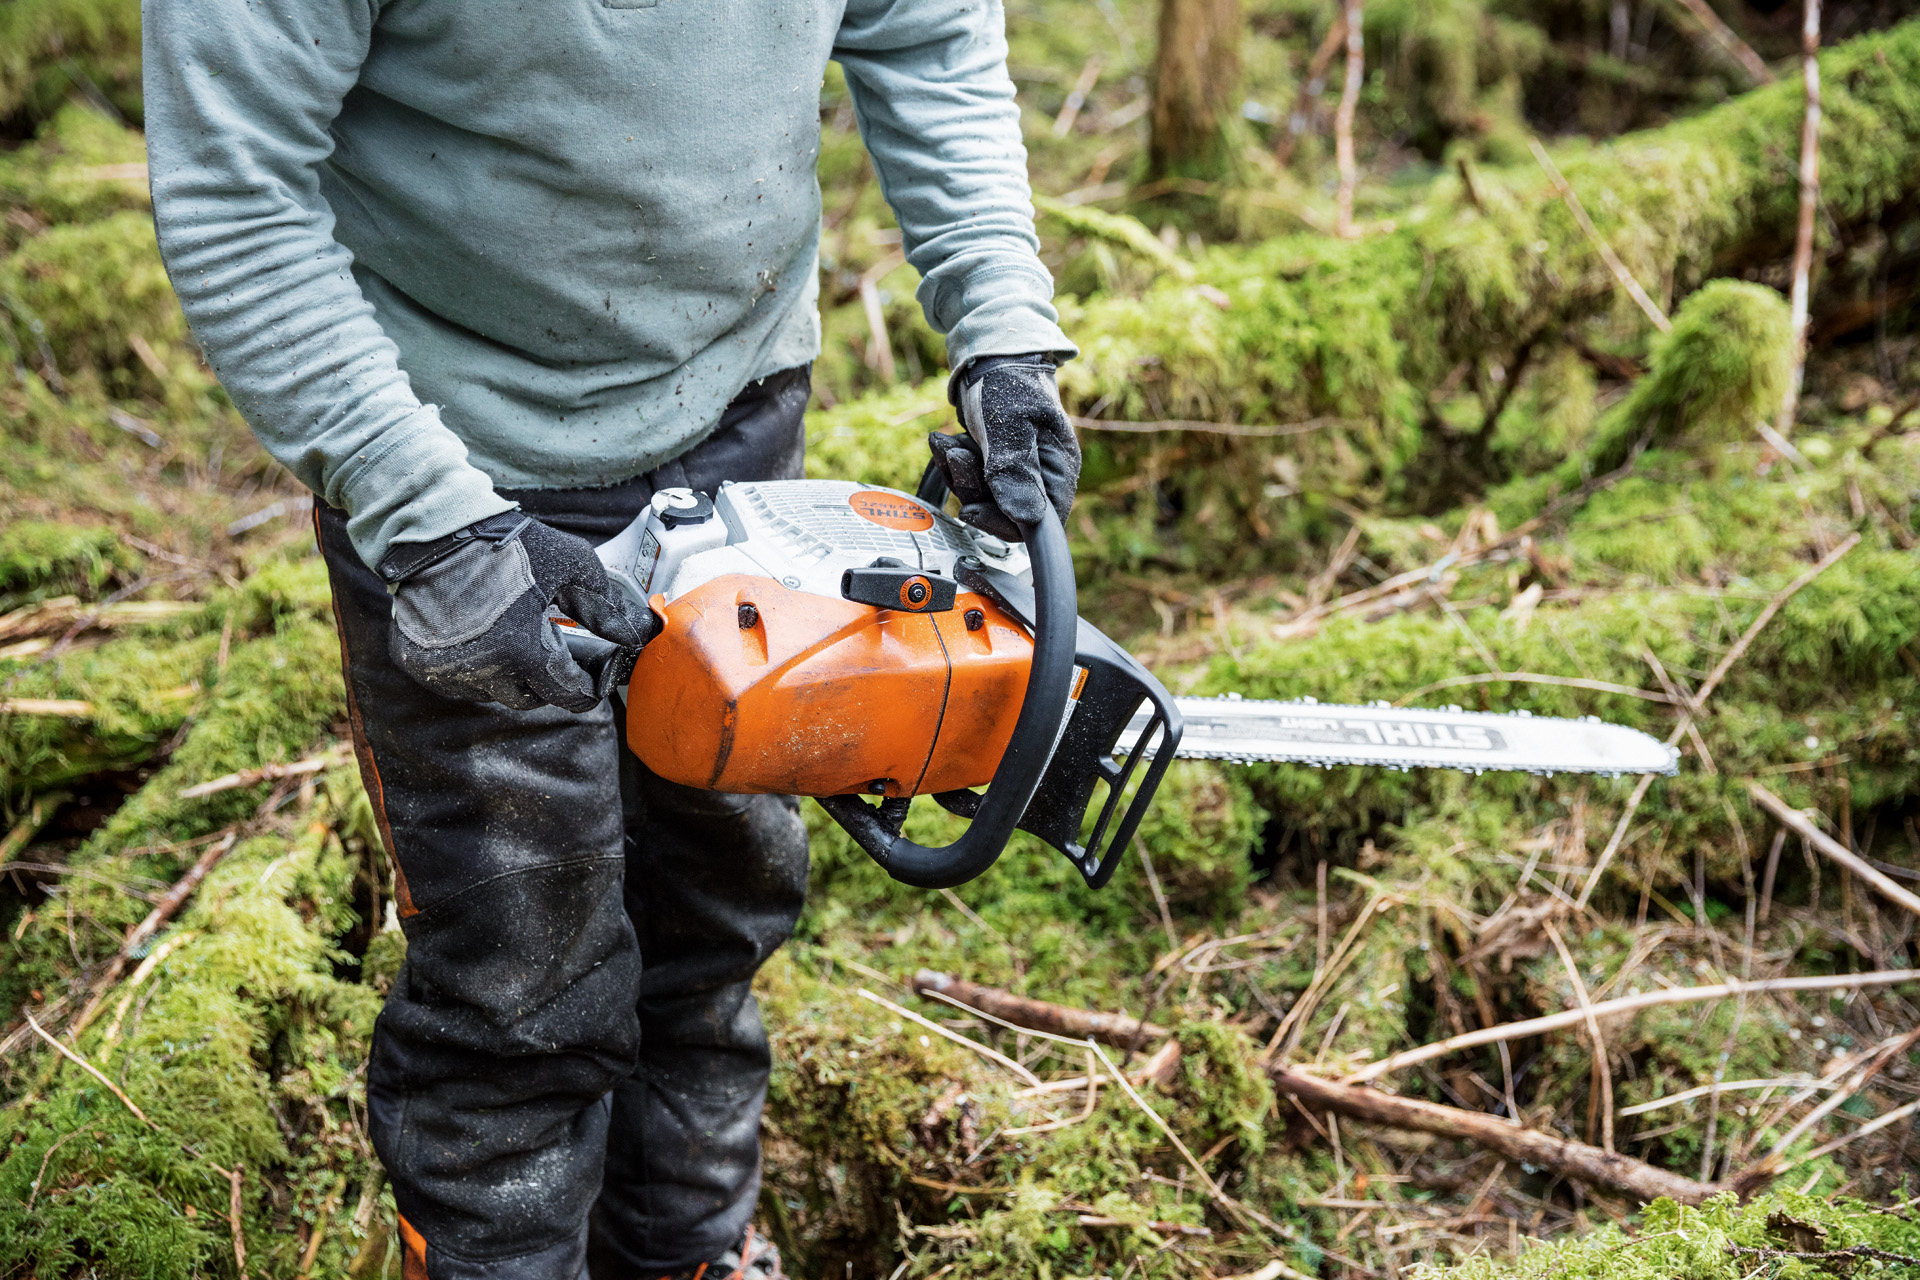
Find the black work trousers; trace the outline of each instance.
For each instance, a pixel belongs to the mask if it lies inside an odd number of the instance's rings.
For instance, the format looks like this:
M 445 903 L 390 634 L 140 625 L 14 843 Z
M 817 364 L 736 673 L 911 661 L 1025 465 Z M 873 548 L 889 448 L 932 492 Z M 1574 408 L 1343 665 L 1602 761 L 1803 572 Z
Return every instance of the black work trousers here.
M 710 1260 L 738 1241 L 759 1191 L 758 1130 L 770 1059 L 750 980 L 790 933 L 804 900 L 808 844 L 794 799 L 701 792 L 656 778 L 623 745 L 616 705 L 579 715 L 550 707 L 527 712 L 439 698 L 393 665 L 388 657 L 389 595 L 347 542 L 344 513 L 319 505 L 315 527 L 331 576 L 360 768 L 397 869 L 395 897 L 409 952 L 374 1033 L 368 1080 L 371 1136 L 392 1180 L 411 1266 L 434 1280 L 581 1280 L 635 1280 Z M 683 456 L 636 480 L 598 490 L 509 492 L 527 513 L 597 543 L 620 531 L 660 488 L 800 475 L 809 371 L 801 367 L 748 386 L 712 435 Z

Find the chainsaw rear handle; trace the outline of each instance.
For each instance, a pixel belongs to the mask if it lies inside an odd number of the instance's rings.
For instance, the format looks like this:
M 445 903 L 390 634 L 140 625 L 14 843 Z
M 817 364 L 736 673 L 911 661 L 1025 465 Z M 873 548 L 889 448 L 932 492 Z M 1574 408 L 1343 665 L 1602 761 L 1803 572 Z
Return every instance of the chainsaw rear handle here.
M 1032 565 L 1036 606 L 1033 633 L 1033 657 L 1023 702 L 1007 747 L 965 833 L 952 844 L 936 849 L 921 845 L 900 833 L 911 800 L 891 797 L 874 808 L 855 795 L 817 797 L 818 802 L 892 878 L 923 889 L 953 888 L 982 874 L 997 860 L 1037 791 L 1063 727 L 1074 680 L 1077 631 L 1077 593 L 1067 539 L 1057 514 L 1047 506 L 1038 524 L 1019 523 Z

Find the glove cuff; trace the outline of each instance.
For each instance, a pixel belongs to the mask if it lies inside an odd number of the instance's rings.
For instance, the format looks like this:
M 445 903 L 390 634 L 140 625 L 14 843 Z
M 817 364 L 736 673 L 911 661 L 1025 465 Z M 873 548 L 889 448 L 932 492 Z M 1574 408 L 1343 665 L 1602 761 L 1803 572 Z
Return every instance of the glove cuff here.
M 1010 364 L 1037 364 L 1046 366 L 1050 371 L 1058 368 L 1058 362 L 1052 352 L 1035 352 L 1015 355 L 983 355 L 970 360 L 950 377 L 948 391 L 950 405 L 959 406 L 962 390 L 975 384 L 993 369 Z
M 443 537 L 429 542 L 395 544 L 377 567 L 377 572 L 389 589 L 442 561 L 475 539 L 505 544 L 519 538 L 534 521 L 517 510 L 492 515 Z

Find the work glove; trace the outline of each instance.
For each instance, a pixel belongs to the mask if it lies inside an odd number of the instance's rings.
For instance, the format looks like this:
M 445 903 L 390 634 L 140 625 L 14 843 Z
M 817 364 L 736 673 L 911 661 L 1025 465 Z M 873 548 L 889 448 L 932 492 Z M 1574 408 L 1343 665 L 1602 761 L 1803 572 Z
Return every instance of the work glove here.
M 968 363 L 950 382 L 949 397 L 958 407 L 966 435 L 931 434 L 929 441 L 934 459 L 961 505 L 960 518 L 977 528 L 1009 541 L 1023 541 L 1017 522 L 1037 523 L 1049 503 L 1064 522 L 1071 509 L 1081 465 L 1079 446 L 1058 394 L 1053 360 L 1044 354 L 981 357 Z
M 396 545 L 377 568 L 393 596 L 390 654 L 395 664 L 433 692 L 458 700 L 499 703 L 516 711 L 551 705 L 575 712 L 590 711 L 625 679 L 639 650 L 661 627 L 650 609 L 633 616 L 616 593 L 590 543 L 514 511 L 493 515 L 433 542 Z M 554 606 L 587 630 L 624 649 L 593 674 L 574 660 L 548 612 Z

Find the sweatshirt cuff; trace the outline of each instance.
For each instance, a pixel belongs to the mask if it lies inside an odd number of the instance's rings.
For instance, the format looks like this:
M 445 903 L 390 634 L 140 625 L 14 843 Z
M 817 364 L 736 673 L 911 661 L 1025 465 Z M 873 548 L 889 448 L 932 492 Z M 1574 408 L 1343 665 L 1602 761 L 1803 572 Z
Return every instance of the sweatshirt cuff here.
M 958 316 L 946 334 L 949 367 L 956 371 L 980 356 L 1049 353 L 1062 362 L 1078 354 L 1078 349 L 1058 326 L 1058 312 L 1052 304 L 1052 283 L 1038 263 L 978 268 L 966 273 L 958 299 L 942 300 L 950 304 L 937 309 Z
M 465 445 L 441 424 L 433 406 L 426 406 L 406 422 L 386 431 L 377 445 L 364 450 L 336 473 L 329 500 L 348 511 L 347 532 L 356 551 L 369 567 L 378 566 L 394 543 L 429 542 L 487 517 L 516 507 L 495 491 L 491 478 L 468 462 Z

